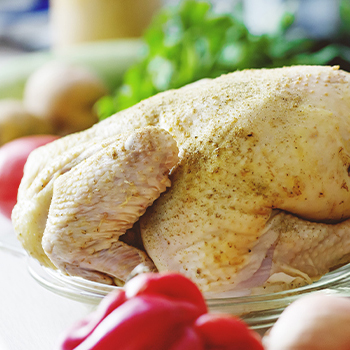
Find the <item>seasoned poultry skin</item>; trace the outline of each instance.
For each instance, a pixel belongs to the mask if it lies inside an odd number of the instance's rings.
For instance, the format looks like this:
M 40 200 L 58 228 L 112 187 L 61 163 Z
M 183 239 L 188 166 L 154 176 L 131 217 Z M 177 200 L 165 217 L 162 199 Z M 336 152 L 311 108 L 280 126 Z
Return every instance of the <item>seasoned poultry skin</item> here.
M 296 66 L 276 69 L 247 70 L 233 73 L 211 80 L 206 79 L 179 89 L 161 93 L 113 116 L 85 131 L 62 138 L 33 152 L 27 162 L 12 218 L 16 232 L 25 249 L 43 264 L 59 268 L 67 273 L 101 281 L 112 278 L 125 280 L 125 273 L 144 261 L 151 266 L 153 262 L 158 271 L 171 270 L 180 271 L 195 281 L 206 295 L 235 295 L 273 291 L 299 286 L 316 280 L 333 268 L 350 260 L 350 89 L 350 74 L 335 67 Z M 103 191 L 107 183 L 101 183 L 91 192 L 87 192 L 83 201 L 76 201 L 68 188 L 82 186 L 87 178 L 94 178 L 107 169 L 90 160 L 122 138 L 154 129 L 172 136 L 178 147 L 178 158 L 174 155 L 175 149 L 170 147 L 168 156 L 173 159 L 166 168 L 170 174 L 171 186 L 164 194 L 165 187 L 158 191 L 147 204 L 148 208 L 145 214 L 136 208 L 130 222 L 124 223 L 125 229 L 130 228 L 138 216 L 142 241 L 147 254 L 127 268 L 128 260 L 114 264 L 113 258 L 96 261 L 89 256 L 109 248 L 103 242 L 105 238 L 101 232 L 95 232 L 89 236 L 98 249 L 86 249 L 86 236 L 79 233 L 88 221 L 78 218 L 71 227 L 71 221 L 61 220 L 59 229 L 53 225 L 60 215 L 74 216 L 91 204 L 96 220 L 102 225 L 107 201 L 97 200 L 87 204 L 93 191 Z M 113 202 L 114 195 L 118 197 L 118 186 L 110 197 L 110 230 L 115 223 L 118 239 L 123 233 L 118 226 L 118 205 Z M 73 246 L 64 236 L 74 230 L 75 242 Z M 128 181 L 128 165 L 117 159 Z M 78 169 L 82 163 L 90 164 L 81 173 Z M 65 205 L 65 201 L 73 204 L 75 213 Z M 64 257 L 68 249 L 70 255 L 68 264 Z M 56 186 L 61 187 L 58 200 Z
M 154 128 L 144 128 L 119 139 L 105 145 L 102 149 L 57 178 L 53 187 L 53 195 L 42 241 L 43 249 L 55 266 L 70 274 L 88 277 L 108 283 L 125 280 L 137 265 L 142 264 L 150 270 L 154 269 L 154 265 L 145 252 L 130 245 L 121 238 L 144 213 L 146 209 L 170 184 L 168 177 L 169 170 L 177 163 L 178 148 L 171 135 L 162 130 Z M 108 281 L 108 276 L 114 276 L 112 280 Z M 96 168 L 96 173 L 90 170 Z

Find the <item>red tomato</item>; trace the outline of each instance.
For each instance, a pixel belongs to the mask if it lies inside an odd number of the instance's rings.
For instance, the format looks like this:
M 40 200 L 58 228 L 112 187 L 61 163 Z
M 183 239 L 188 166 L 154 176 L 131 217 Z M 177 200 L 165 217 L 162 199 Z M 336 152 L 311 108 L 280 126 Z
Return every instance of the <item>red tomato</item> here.
M 17 194 L 19 185 L 23 175 L 23 169 L 26 161 L 29 155 L 33 150 L 58 138 L 58 136 L 52 135 L 34 135 L 16 139 L 5 144 L 0 149 L 0 212 L 8 218 L 10 219 L 12 210 L 17 200 Z

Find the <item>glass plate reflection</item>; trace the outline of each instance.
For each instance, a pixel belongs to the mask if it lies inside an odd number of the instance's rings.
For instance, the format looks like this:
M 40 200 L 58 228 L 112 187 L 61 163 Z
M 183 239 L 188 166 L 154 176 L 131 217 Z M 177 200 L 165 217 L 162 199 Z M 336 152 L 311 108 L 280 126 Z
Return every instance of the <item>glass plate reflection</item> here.
M 323 292 L 329 294 L 335 294 L 350 297 L 350 264 L 348 264 L 323 276 L 320 280 L 309 285 L 294 289 L 268 294 L 240 297 L 232 297 L 207 299 L 208 308 L 213 312 L 224 312 L 239 316 L 252 328 L 258 330 L 265 330 L 273 325 L 283 310 L 292 302 L 304 295 L 311 293 Z M 94 282 L 78 277 L 67 276 L 58 271 L 43 267 L 38 262 L 31 258 L 28 258 L 28 269 L 33 278 L 45 288 L 65 297 L 85 303 L 97 305 L 102 298 L 110 292 L 121 287 L 111 286 Z

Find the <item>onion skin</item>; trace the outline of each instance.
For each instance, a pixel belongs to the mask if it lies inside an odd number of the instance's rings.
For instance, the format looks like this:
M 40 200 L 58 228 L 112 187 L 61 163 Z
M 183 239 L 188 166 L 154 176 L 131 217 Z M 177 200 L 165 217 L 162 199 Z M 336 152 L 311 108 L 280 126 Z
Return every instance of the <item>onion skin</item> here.
M 341 350 L 350 350 L 350 298 L 343 297 L 332 295 L 327 295 L 322 293 L 318 293 L 303 297 L 293 303 L 285 309 L 276 323 L 267 334 L 263 337 L 263 344 L 266 350 L 328 350 L 332 349 Z

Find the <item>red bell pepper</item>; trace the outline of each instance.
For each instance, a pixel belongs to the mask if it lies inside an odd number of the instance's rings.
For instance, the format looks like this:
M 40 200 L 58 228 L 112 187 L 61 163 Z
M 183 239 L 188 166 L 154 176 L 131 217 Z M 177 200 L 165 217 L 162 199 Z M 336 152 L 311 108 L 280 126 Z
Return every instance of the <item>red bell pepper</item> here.
M 205 301 L 197 286 L 187 278 L 177 273 L 154 273 L 136 276 L 125 285 L 124 289 L 113 292 L 103 299 L 97 310 L 81 321 L 75 324 L 64 337 L 59 346 L 59 350 L 186 350 L 263 350 L 259 336 L 252 331 L 239 319 L 230 315 L 212 314 L 208 313 Z

